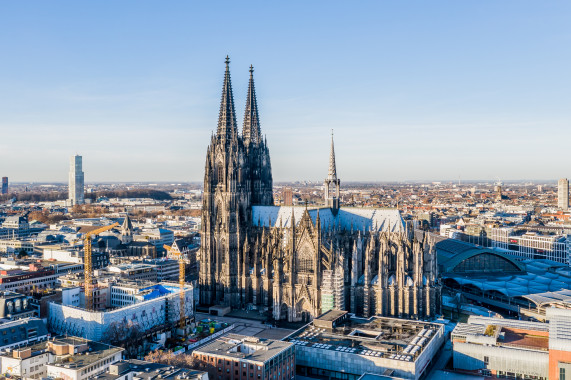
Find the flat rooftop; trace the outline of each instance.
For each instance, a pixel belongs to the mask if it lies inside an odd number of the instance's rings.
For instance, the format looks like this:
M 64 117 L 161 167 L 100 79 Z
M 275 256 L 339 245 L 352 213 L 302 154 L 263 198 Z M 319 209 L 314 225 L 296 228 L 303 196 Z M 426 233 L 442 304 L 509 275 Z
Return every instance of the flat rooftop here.
M 527 327 L 523 321 L 508 320 L 499 318 L 470 318 L 467 323 L 458 323 L 452 332 L 452 340 L 477 344 L 484 344 L 500 346 L 508 346 L 517 348 L 548 351 L 549 347 L 549 333 L 546 328 L 547 324 L 543 323 L 528 322 Z M 539 328 L 535 328 L 536 325 L 546 325 Z M 518 322 L 523 322 L 521 326 L 517 326 Z
M 333 328 L 318 327 L 314 323 L 317 319 L 285 339 L 298 346 L 308 348 L 338 351 L 346 353 L 371 357 L 380 357 L 397 360 L 415 361 L 418 356 L 443 327 L 441 324 L 384 317 L 358 318 L 353 317 L 341 321 Z
M 45 343 L 76 345 L 88 344 L 89 350 L 85 352 L 71 355 L 64 355 L 56 359 L 55 362 L 48 365 L 76 369 L 86 367 L 102 359 L 123 351 L 123 349 L 102 343 L 93 341 L 89 341 L 81 338 L 71 337 L 62 337 Z
M 336 310 L 331 310 L 326 313 L 320 316 L 318 319 L 324 321 L 332 321 L 336 320 L 345 315 L 349 312 L 346 311 Z
M 511 346 L 518 346 L 522 348 L 533 348 L 548 351 L 549 347 L 549 340 L 548 333 L 531 330 L 519 329 L 506 327 L 502 327 L 502 331 L 504 334 L 504 338 L 501 343 L 505 344 L 509 344 Z
M 95 379 L 100 380 L 115 380 L 123 377 L 130 372 L 134 372 L 134 378 L 145 380 L 150 380 L 158 378 L 166 380 L 184 379 L 189 380 L 198 379 L 205 375 L 203 371 L 181 368 L 157 363 L 153 363 L 134 359 L 117 362 L 111 365 L 116 366 L 118 374 L 113 374 L 111 370 L 106 373 L 98 375 Z
M 29 356 L 33 357 L 44 353 L 47 349 L 47 341 L 43 341 L 41 342 L 37 342 L 23 346 L 17 349 L 13 349 L 13 350 L 9 352 L 7 351 L 1 351 L 0 354 L 1 357 L 6 357 L 13 358 L 13 351 L 22 351 L 28 349 L 32 350 L 31 351 L 31 355 Z
M 282 341 L 267 339 L 263 339 L 235 334 L 229 334 L 217 339 L 213 342 L 193 351 L 198 354 L 217 355 L 241 360 L 245 360 L 263 363 L 294 345 L 291 343 Z

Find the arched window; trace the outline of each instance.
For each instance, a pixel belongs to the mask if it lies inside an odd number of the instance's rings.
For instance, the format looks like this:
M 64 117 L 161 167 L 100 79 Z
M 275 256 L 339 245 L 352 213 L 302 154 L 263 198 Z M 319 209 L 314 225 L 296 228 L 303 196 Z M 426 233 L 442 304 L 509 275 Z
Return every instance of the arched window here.
M 217 170 L 217 175 L 218 183 L 223 183 L 224 181 L 224 171 L 222 167 L 218 167 Z
M 495 254 L 487 253 L 482 253 L 468 258 L 462 261 L 454 267 L 453 272 L 459 273 L 480 272 L 520 272 L 521 270 L 513 263 L 508 259 Z
M 313 259 L 311 250 L 307 247 L 303 247 L 298 253 L 297 258 L 297 272 L 306 274 L 313 273 Z

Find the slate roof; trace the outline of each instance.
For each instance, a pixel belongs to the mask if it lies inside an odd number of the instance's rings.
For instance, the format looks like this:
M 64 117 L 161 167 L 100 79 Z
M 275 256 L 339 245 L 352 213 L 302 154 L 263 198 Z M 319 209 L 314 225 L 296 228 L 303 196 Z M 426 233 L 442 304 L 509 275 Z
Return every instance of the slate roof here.
M 349 231 L 352 227 L 354 230 L 369 231 L 369 230 L 378 231 L 403 232 L 405 228 L 403 220 L 398 209 L 380 208 L 364 208 L 342 207 L 335 216 L 331 208 L 325 207 L 320 208 L 311 208 L 307 209 L 314 225 L 318 214 L 320 218 L 322 229 L 328 229 L 329 227 L 338 226 Z M 291 227 L 292 213 L 297 226 L 307 208 L 304 206 L 252 206 L 252 221 L 254 226 L 275 227 L 279 227 L 281 222 L 282 227 Z

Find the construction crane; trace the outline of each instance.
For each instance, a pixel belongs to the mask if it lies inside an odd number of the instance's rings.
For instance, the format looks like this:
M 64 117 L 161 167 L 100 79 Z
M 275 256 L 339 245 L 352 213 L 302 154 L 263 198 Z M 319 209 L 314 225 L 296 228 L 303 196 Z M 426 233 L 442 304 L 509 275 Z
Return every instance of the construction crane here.
M 164 245 L 163 248 L 168 252 L 170 257 L 178 260 L 179 264 L 179 275 L 180 297 L 180 310 L 179 327 L 184 330 L 186 318 L 185 309 L 185 266 L 188 260 L 188 259 L 178 248 L 174 248 L 168 245 Z
M 94 236 L 118 226 L 119 226 L 119 223 L 113 223 L 113 224 L 106 226 L 87 232 L 84 239 L 84 260 L 85 300 L 85 307 L 88 311 L 93 309 L 93 277 L 92 260 L 92 244 L 91 237 Z

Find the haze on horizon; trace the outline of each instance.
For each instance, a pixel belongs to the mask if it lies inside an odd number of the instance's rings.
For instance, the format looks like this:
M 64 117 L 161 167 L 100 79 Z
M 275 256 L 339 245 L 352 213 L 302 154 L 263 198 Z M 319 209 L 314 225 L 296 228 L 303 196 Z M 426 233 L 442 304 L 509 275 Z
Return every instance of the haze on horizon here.
M 270 148 L 274 181 L 321 180 L 327 175 L 331 128 L 334 132 L 338 173 L 342 181 L 392 182 L 405 180 L 476 179 L 526 179 L 549 180 L 571 176 L 568 151 L 571 138 L 571 49 L 571 2 L 502 1 L 364 2 L 290 2 L 281 4 L 224 2 L 213 4 L 179 1 L 49 2 L 4 2 L 0 7 L 2 59 L 0 63 L 0 176 L 8 176 L 11 182 L 67 182 L 70 155 L 82 154 L 86 182 L 168 181 L 177 182 L 203 181 L 206 149 L 217 122 L 225 55 L 229 55 L 237 120 L 242 127 L 249 67 L 253 63 L 262 130 Z

